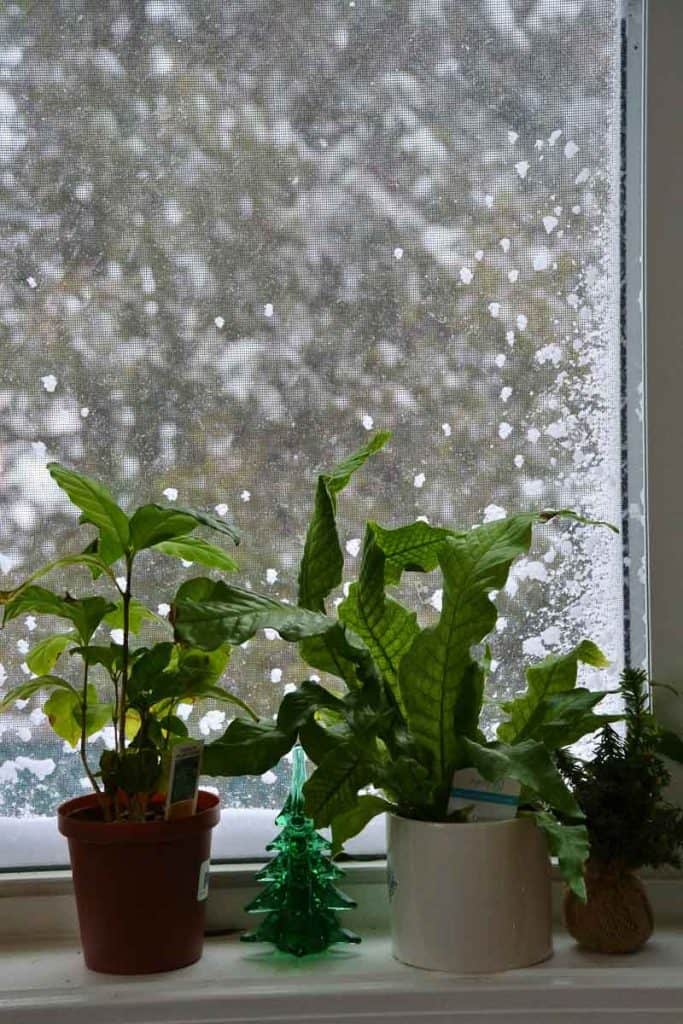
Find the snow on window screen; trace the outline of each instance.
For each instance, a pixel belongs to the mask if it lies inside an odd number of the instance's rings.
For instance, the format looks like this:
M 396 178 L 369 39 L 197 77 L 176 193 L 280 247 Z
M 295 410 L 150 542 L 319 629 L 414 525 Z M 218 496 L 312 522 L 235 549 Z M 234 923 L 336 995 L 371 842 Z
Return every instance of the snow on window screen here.
M 291 600 L 316 474 L 364 442 L 376 428 L 393 430 L 391 446 L 358 474 L 338 503 L 349 577 L 357 566 L 364 518 L 395 526 L 423 515 L 434 523 L 461 527 L 523 509 L 565 505 L 616 523 L 620 517 L 619 360 L 619 32 L 617 0 L 290 0 L 73 0 L 28 4 L 7 0 L 0 8 L 0 589 L 9 589 L 45 560 L 83 543 L 83 531 L 44 468 L 51 459 L 101 477 L 125 506 L 152 501 L 193 505 L 231 517 L 242 529 L 239 581 Z M 524 664 L 591 636 L 618 665 L 623 657 L 621 542 L 606 530 L 542 529 L 532 554 L 518 563 L 499 602 L 490 690 L 500 698 L 522 687 Z M 0 816 L 52 815 L 59 800 L 88 789 L 77 753 L 52 735 L 38 699 L 0 722 Z M 263 714 L 273 713 L 283 694 L 306 675 L 291 647 L 261 636 L 234 654 L 226 679 Z M 25 658 L 50 624 L 27 616 L 0 633 L 0 693 L 29 677 Z M 218 784 L 231 806 L 275 807 L 283 801 L 290 768 L 286 764 L 262 777 Z M 199 572 L 160 555 L 141 560 L 138 595 L 163 611 L 180 579 Z M 437 577 L 412 579 L 408 593 L 424 622 L 436 616 L 441 601 Z M 191 731 L 211 742 L 230 721 L 223 708 L 187 709 Z M 108 738 L 106 729 L 91 741 L 95 763 Z M 588 685 L 605 686 L 605 674 L 584 673 Z M 68 585 L 76 593 L 87 577 L 76 570 Z

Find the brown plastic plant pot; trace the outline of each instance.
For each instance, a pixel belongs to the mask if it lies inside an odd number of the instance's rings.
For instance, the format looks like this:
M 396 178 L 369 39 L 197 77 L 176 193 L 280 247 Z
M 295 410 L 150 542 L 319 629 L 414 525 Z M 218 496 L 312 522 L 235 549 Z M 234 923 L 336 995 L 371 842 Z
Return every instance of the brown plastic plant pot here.
M 206 886 L 212 829 L 220 819 L 219 798 L 200 790 L 196 815 L 175 821 L 129 822 L 106 823 L 96 816 L 100 812 L 95 794 L 67 801 L 58 808 L 58 829 L 68 840 L 81 937 L 86 965 L 93 971 L 116 974 L 143 974 L 173 970 L 197 961 L 202 956 L 206 899 Z

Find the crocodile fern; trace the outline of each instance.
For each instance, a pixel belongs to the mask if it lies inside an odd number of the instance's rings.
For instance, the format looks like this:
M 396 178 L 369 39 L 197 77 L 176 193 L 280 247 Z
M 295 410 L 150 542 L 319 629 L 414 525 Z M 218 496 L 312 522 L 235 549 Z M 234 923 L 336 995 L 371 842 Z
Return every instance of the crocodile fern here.
M 276 629 L 283 639 L 297 644 L 304 663 L 344 681 L 342 695 L 309 678 L 282 700 L 276 721 L 235 719 L 222 737 L 205 748 L 205 769 L 215 775 L 261 773 L 274 765 L 298 739 L 317 767 L 305 786 L 306 808 L 318 827 L 331 825 L 337 850 L 377 814 L 389 810 L 408 817 L 430 821 L 463 820 L 464 814 L 448 815 L 453 773 L 472 766 L 487 780 L 517 779 L 571 886 L 583 893 L 582 866 L 588 847 L 580 809 L 556 767 L 553 753 L 610 720 L 594 711 L 602 695 L 576 686 L 579 663 L 602 667 L 608 663 L 595 645 L 587 639 L 566 654 L 551 657 L 528 668 L 526 694 L 501 706 L 506 716 L 493 743 L 486 740 L 480 726 L 489 657 L 485 643 L 498 618 L 492 594 L 504 587 L 513 562 L 529 550 L 534 529 L 557 518 L 588 522 L 569 510 L 520 513 L 470 530 L 447 529 L 419 521 L 391 530 L 371 521 L 366 524 L 359 574 L 333 616 L 325 603 L 342 581 L 343 555 L 336 525 L 337 498 L 357 470 L 386 444 L 389 434 L 377 434 L 368 445 L 319 479 L 299 573 L 299 594 L 297 607 L 221 581 L 191 580 L 179 589 L 173 611 L 177 640 L 200 647 L 242 643 L 264 628 Z M 390 595 L 405 573 L 427 573 L 439 570 L 443 583 L 443 604 L 437 624 L 423 627 L 415 614 Z

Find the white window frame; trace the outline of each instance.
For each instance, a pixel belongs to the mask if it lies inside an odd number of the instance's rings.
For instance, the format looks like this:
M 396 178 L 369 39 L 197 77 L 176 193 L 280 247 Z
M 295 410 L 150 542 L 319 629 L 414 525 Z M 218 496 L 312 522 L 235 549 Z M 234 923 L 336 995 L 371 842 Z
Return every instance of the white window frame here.
M 645 102 L 644 107 L 644 246 L 645 382 L 649 603 L 649 662 L 653 680 L 677 687 L 682 694 L 678 699 L 665 688 L 655 688 L 652 695 L 656 712 L 663 725 L 683 735 L 683 537 L 680 529 L 683 506 L 683 474 L 676 464 L 681 452 L 680 424 L 683 381 L 683 305 L 681 300 L 680 259 L 683 246 L 683 203 L 680 198 L 680 170 L 683 165 L 683 132 L 679 113 L 683 108 L 683 72 L 680 55 L 683 42 L 683 4 L 678 0 L 646 0 Z M 683 769 L 675 767 L 672 798 L 683 801 Z
M 675 202 L 679 187 L 679 169 L 683 164 L 683 136 L 675 136 L 676 115 L 683 107 L 683 79 L 678 58 L 683 40 L 683 0 L 643 0 L 623 0 L 627 23 L 626 77 L 628 82 L 626 176 L 625 271 L 627 286 L 623 311 L 626 330 L 626 376 L 645 380 L 642 413 L 632 388 L 626 412 L 625 429 L 630 444 L 629 496 L 643 497 L 647 479 L 647 529 L 632 500 L 627 508 L 632 573 L 637 573 L 642 558 L 647 565 L 648 584 L 645 602 L 633 587 L 629 612 L 632 622 L 640 615 L 650 626 L 646 637 L 639 623 L 634 631 L 631 664 L 647 663 L 655 680 L 681 687 L 680 701 L 666 689 L 655 689 L 653 697 L 657 715 L 667 727 L 683 733 L 683 653 L 678 630 L 678 610 L 683 608 L 683 544 L 676 545 L 677 508 L 683 508 L 683 475 L 673 471 L 680 383 L 683 379 L 683 305 L 676 290 L 676 259 L 683 244 L 683 206 Z M 274 811 L 227 810 L 214 846 L 218 861 L 226 859 L 228 836 L 235 836 L 229 847 L 234 864 L 222 867 L 221 874 L 236 881 L 247 877 L 243 868 L 255 846 L 271 837 Z M 25 871 L 0 876 L 0 894 L 15 892 L 19 877 L 28 885 L 34 876 L 44 897 L 55 884 L 55 894 L 62 892 L 67 871 L 36 872 L 36 868 L 55 860 L 55 851 L 66 848 L 51 818 L 35 824 L 37 852 Z M 360 837 L 349 851 L 361 856 L 376 856 L 381 848 L 382 824 L 378 819 L 364 837 Z M 683 770 L 674 769 L 673 797 L 683 801 Z M 376 868 L 363 867 L 363 877 L 383 881 L 382 861 L 376 861 Z M 641 415 L 646 415 L 645 451 L 639 459 L 638 438 L 642 436 Z M 636 199 L 642 188 L 643 206 Z M 642 17 L 648 25 L 643 33 Z

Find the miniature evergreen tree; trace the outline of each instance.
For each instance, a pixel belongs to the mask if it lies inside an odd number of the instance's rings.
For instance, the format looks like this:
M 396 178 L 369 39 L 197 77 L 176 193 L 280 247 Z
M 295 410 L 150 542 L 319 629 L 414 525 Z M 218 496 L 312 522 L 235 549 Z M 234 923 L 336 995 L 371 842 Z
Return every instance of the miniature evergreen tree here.
M 683 811 L 665 800 L 662 794 L 670 780 L 669 773 L 659 754 L 663 753 L 677 760 L 681 758 L 680 739 L 662 730 L 649 708 L 647 674 L 639 669 L 625 669 L 621 676 L 620 687 L 624 702 L 625 735 L 621 738 L 609 724 L 602 729 L 592 761 L 584 762 L 572 757 L 565 751 L 558 753 L 559 766 L 572 786 L 585 816 L 590 839 L 592 860 L 605 864 L 617 863 L 629 870 L 636 870 L 646 865 L 654 867 L 664 864 L 680 867 L 683 842 Z
M 276 822 L 283 830 L 266 849 L 278 851 L 276 857 L 255 877 L 266 884 L 265 890 L 245 908 L 250 913 L 267 913 L 265 920 L 254 930 L 243 935 L 241 940 L 251 942 L 272 942 L 281 950 L 299 956 L 322 951 L 334 942 L 361 942 L 360 937 L 339 925 L 335 912 L 355 907 L 355 902 L 338 890 L 333 883 L 344 874 L 330 861 L 331 844 L 316 832 L 311 820 L 304 815 L 303 785 L 306 778 L 304 750 L 298 744 L 293 751 L 293 771 L 291 789 L 286 802 Z

